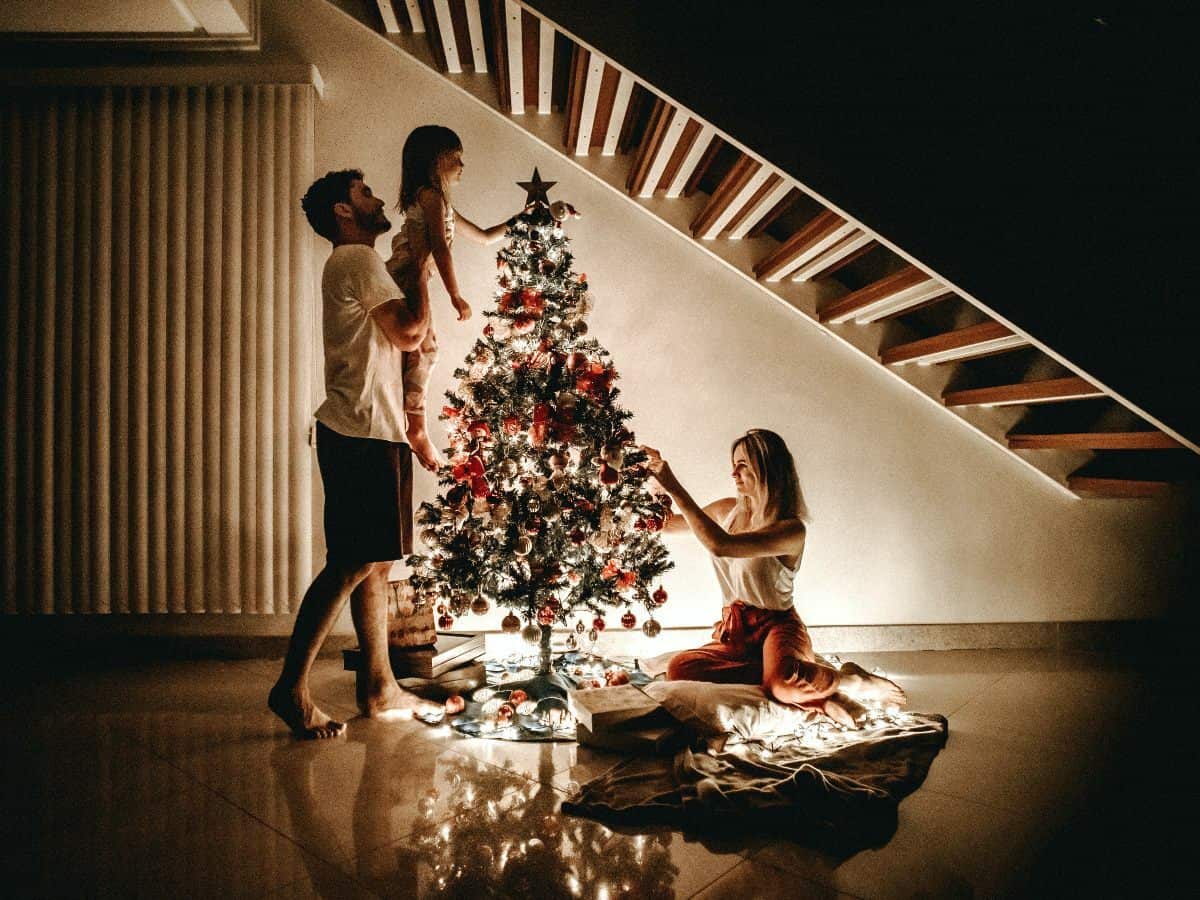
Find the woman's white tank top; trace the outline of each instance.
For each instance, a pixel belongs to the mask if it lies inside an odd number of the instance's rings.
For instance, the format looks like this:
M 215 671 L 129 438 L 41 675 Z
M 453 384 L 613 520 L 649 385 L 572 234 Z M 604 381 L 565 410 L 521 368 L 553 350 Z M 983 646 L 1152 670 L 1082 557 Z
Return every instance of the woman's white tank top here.
M 745 557 L 721 557 L 713 555 L 712 561 L 726 606 L 739 599 L 748 605 L 771 610 L 786 610 L 793 606 L 794 578 L 800 567 L 800 559 L 794 567 L 788 568 L 777 556 Z M 737 512 L 737 505 L 721 523 L 722 527 L 728 530 Z

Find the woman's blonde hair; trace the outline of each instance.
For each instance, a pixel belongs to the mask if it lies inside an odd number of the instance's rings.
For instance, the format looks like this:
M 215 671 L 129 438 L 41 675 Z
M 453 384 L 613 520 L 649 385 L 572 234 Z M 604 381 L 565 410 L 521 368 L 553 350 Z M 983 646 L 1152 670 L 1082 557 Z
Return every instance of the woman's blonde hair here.
M 767 495 L 767 509 L 777 519 L 797 518 L 807 523 L 809 519 L 809 513 L 803 496 L 793 458 L 784 440 L 777 433 L 764 429 L 751 429 L 734 441 L 730 451 L 731 457 L 741 447 L 759 479 L 765 484 Z

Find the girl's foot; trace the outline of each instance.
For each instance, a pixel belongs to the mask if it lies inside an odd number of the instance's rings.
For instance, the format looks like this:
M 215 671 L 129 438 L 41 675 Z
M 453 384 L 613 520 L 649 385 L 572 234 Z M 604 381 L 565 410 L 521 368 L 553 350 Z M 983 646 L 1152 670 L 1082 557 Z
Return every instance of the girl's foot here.
M 313 704 L 307 693 L 276 684 L 268 696 L 268 707 L 301 739 L 324 739 L 336 737 L 345 733 L 346 727 L 345 723 L 333 720 Z

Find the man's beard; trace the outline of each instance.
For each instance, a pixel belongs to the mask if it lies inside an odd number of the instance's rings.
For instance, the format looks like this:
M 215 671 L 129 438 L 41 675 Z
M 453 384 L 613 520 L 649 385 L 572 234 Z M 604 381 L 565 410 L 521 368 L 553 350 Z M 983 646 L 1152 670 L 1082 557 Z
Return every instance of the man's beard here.
M 369 233 L 378 234 L 382 234 L 390 230 L 391 224 L 381 209 L 378 213 L 371 214 L 365 213 L 355 208 L 355 215 L 356 225 L 362 230 Z

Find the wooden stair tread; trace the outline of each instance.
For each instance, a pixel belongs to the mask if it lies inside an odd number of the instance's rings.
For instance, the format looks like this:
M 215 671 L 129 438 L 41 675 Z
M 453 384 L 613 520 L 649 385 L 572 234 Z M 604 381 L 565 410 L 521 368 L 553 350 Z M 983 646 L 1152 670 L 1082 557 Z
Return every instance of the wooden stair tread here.
M 880 354 L 880 361 L 886 365 L 930 359 L 943 354 L 953 354 L 952 358 L 957 359 L 1015 348 L 1028 343 L 1001 323 L 995 322 L 982 323 L 891 347 Z
M 871 307 L 879 305 L 900 294 L 927 283 L 934 289 L 938 284 L 924 272 L 911 264 L 860 289 L 840 298 L 819 311 L 818 318 L 820 322 L 842 322 Z
M 1126 450 L 1177 449 L 1183 445 L 1161 431 L 1125 431 L 1120 432 L 1032 433 L 1010 433 L 1007 437 L 1009 449 L 1071 449 Z
M 850 228 L 842 217 L 831 211 L 824 210 L 789 238 L 778 248 L 754 265 L 754 274 L 758 279 L 769 280 L 779 280 L 801 264 L 796 261 L 802 259 L 824 241 L 829 243 L 840 230 L 848 232 Z
M 1157 496 L 1170 489 L 1171 485 L 1169 481 L 1123 478 L 1087 476 L 1072 476 L 1067 477 L 1067 485 L 1070 490 L 1080 494 L 1113 498 L 1143 498 Z
M 947 406 L 989 405 L 996 406 L 1042 403 L 1103 397 L 1105 393 L 1081 377 L 1073 376 L 1062 378 L 953 391 L 943 394 L 942 401 Z

